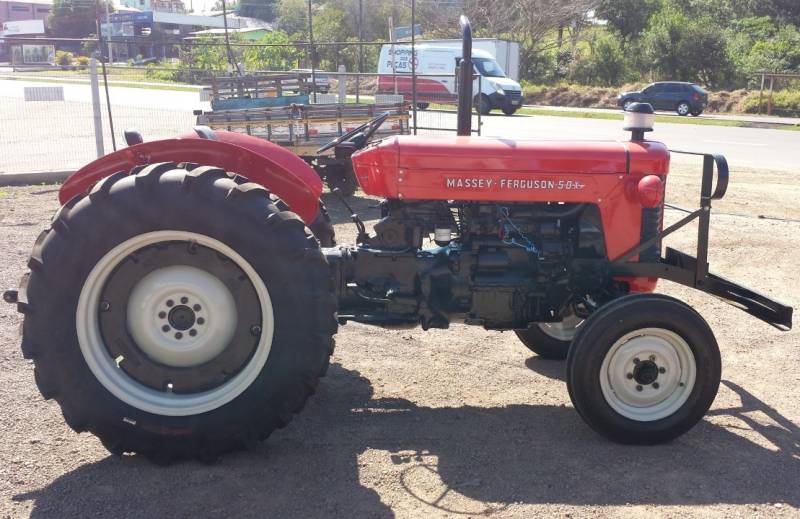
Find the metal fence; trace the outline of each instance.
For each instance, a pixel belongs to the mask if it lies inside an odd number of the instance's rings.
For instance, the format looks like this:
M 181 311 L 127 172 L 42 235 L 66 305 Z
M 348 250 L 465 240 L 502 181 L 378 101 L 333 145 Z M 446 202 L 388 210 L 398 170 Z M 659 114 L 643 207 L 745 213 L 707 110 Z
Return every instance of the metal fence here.
M 105 152 L 124 145 L 123 131 L 136 128 L 148 140 L 168 137 L 185 133 L 195 124 L 197 111 L 210 111 L 211 90 L 216 78 L 227 75 L 248 76 L 292 75 L 299 79 L 298 93 L 307 95 L 306 103 L 379 104 L 402 102 L 412 104 L 408 133 L 445 134 L 456 131 L 456 97 L 453 73 L 436 75 L 364 72 L 348 71 L 348 65 L 376 70 L 377 56 L 385 42 L 354 43 L 271 45 L 240 43 L 231 46 L 233 62 L 229 59 L 226 46 L 217 41 L 188 42 L 148 42 L 150 50 L 160 57 L 145 57 L 131 52 L 143 49 L 135 43 L 111 45 L 114 61 L 103 64 L 99 78 L 101 87 L 102 141 Z M 15 62 L 0 70 L 0 171 L 13 173 L 36 171 L 73 170 L 95 158 L 90 68 L 84 52 L 105 47 L 97 40 L 36 39 L 36 46 L 52 45 L 56 55 L 56 66 Z M 61 92 L 55 98 L 37 99 L 26 97 L 26 92 L 41 92 L 48 89 Z M 29 45 L 32 40 L 8 38 L 6 45 Z M 481 117 L 477 112 L 473 118 L 473 132 L 480 133 Z M 475 76 L 474 90 L 480 93 L 480 76 Z

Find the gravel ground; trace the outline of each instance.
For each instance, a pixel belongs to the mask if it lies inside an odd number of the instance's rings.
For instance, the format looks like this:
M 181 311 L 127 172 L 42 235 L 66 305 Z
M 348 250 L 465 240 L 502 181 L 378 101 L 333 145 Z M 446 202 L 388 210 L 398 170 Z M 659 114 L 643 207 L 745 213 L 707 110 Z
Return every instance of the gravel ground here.
M 559 516 L 670 517 L 800 517 L 800 353 L 798 332 L 782 333 L 713 298 L 664 282 L 659 290 L 689 302 L 703 314 L 716 332 L 723 356 L 723 385 L 709 414 L 696 428 L 672 443 L 651 448 L 614 445 L 592 432 L 572 409 L 563 380 L 565 364 L 533 357 L 513 335 L 457 325 L 446 331 L 389 331 L 350 323 L 340 329 L 331 370 L 303 412 L 288 426 L 252 451 L 228 455 L 215 464 L 182 463 L 161 468 L 135 456 L 111 457 L 91 434 L 75 434 L 64 425 L 57 404 L 43 401 L 34 386 L 31 362 L 23 359 L 18 346 L 19 315 L 7 304 L 0 308 L 0 517 L 157 517 L 239 516 L 248 517 L 529 517 L 546 514 Z M 711 260 L 712 270 L 797 306 L 800 189 L 788 175 L 735 170 L 727 199 L 714 207 Z M 15 287 L 25 267 L 26 257 L 39 230 L 46 225 L 57 206 L 54 186 L 0 188 L 0 230 L 3 244 L 0 265 L 0 288 Z M 700 169 L 675 168 L 670 181 L 670 202 L 690 207 L 696 204 Z M 340 242 L 352 241 L 353 229 L 335 200 L 329 199 Z M 692 232 L 687 229 L 669 241 L 673 246 L 692 252 Z M 357 210 L 374 222 L 374 200 L 355 197 Z M 681 217 L 678 211 L 668 211 L 668 221 Z

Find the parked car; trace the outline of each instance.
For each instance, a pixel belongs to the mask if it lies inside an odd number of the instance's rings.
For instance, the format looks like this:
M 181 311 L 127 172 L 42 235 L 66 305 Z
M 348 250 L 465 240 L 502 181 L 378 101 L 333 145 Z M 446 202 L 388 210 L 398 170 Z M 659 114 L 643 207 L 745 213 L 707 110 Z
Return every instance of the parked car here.
M 685 82 L 656 82 L 639 91 L 621 93 L 618 97 L 618 105 L 624 109 L 634 102 L 643 102 L 651 104 L 655 110 L 675 111 L 682 116 L 690 115 L 699 116 L 707 106 L 708 98 L 707 92 L 696 84 Z

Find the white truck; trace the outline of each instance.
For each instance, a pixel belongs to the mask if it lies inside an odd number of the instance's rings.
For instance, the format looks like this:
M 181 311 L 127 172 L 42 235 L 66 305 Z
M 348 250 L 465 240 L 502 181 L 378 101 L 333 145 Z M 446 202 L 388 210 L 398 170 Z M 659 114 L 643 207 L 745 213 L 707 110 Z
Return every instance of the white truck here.
M 487 52 L 495 59 L 505 73 L 507 77 L 515 81 L 519 81 L 519 64 L 520 46 L 519 42 L 493 38 L 475 38 L 473 41 L 473 50 L 479 50 Z M 463 41 L 459 39 L 441 39 L 429 40 L 417 40 L 417 44 L 425 44 L 460 49 Z
M 451 40 L 424 41 L 415 45 L 416 75 L 416 100 L 418 108 L 425 109 L 432 103 L 455 103 L 457 99 L 457 88 L 455 71 L 461 59 L 461 47 L 450 44 Z M 502 66 L 489 51 L 474 47 L 472 57 L 475 73 L 480 76 L 473 85 L 475 109 L 486 115 L 493 109 L 501 109 L 507 116 L 515 113 L 522 104 L 522 93 L 519 83 L 507 75 Z M 406 43 L 395 43 L 382 45 L 378 67 L 378 92 L 382 94 L 401 94 L 408 101 L 412 100 L 412 78 L 411 44 Z M 518 72 L 518 44 L 516 53 L 508 51 L 511 46 L 498 45 L 494 48 L 504 51 L 503 57 L 515 56 L 510 62 Z M 507 44 L 515 43 L 501 40 L 475 40 L 486 46 L 501 42 Z

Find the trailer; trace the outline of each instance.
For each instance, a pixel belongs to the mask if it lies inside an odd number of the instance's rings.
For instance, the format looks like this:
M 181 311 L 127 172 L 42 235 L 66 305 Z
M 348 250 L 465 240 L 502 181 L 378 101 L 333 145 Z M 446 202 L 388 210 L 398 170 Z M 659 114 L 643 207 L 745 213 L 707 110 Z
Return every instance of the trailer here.
M 356 192 L 357 184 L 349 157 L 337 156 L 336 152 L 320 153 L 319 148 L 324 144 L 352 131 L 380 114 L 387 114 L 386 122 L 375 134 L 376 138 L 409 133 L 409 104 L 404 102 L 391 103 L 361 104 L 291 104 L 287 106 L 266 106 L 254 108 L 202 111 L 196 111 L 198 125 L 210 128 L 245 134 L 270 141 L 290 150 L 307 162 L 328 185 L 331 190 L 338 189 L 346 197 Z
M 270 141 L 289 149 L 308 163 L 328 185 L 331 190 L 338 189 L 342 195 L 351 196 L 358 186 L 349 158 L 335 156 L 335 152 L 324 154 L 317 149 L 322 145 L 362 125 L 381 113 L 388 113 L 387 123 L 379 133 L 378 137 L 409 133 L 409 105 L 405 103 L 348 104 L 330 103 L 330 94 L 312 94 L 312 79 L 306 71 L 299 69 L 287 72 L 273 72 L 239 76 L 222 76 L 213 78 L 210 90 L 211 111 L 196 110 L 197 124 L 213 130 L 224 130 L 253 136 Z M 317 92 L 320 86 L 320 78 L 316 77 Z

